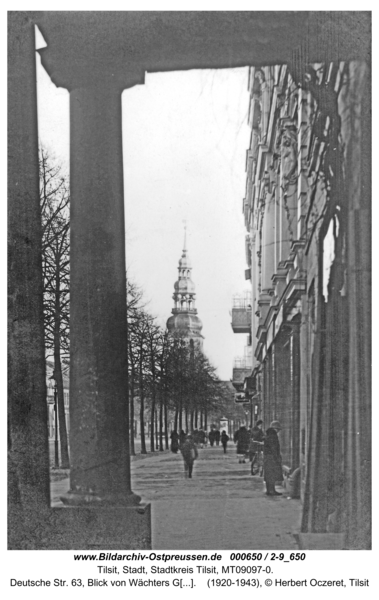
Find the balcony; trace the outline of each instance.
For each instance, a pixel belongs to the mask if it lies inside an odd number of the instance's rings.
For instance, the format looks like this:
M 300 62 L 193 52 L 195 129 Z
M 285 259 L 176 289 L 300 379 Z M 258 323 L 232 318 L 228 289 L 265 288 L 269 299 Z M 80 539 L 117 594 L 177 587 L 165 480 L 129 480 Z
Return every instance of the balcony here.
M 242 296 L 234 296 L 233 300 L 233 304 L 231 314 L 232 320 L 231 325 L 234 333 L 251 333 L 252 310 L 251 301 L 251 295 L 247 293 Z
M 245 357 L 241 358 L 235 358 L 233 366 L 233 374 L 232 381 L 233 385 L 237 391 L 243 391 L 244 387 L 245 378 L 249 377 L 252 372 L 252 360 L 248 358 Z

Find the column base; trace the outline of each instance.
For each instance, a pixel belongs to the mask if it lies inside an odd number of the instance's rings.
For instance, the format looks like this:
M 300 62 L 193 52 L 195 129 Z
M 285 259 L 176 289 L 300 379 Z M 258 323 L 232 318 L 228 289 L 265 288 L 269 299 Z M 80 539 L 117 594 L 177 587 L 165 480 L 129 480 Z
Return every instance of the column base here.
M 26 506 L 23 511 L 24 520 L 19 522 L 20 526 L 13 521 L 16 515 L 12 514 L 9 525 L 13 532 L 8 546 L 8 550 L 97 550 L 102 549 L 124 551 L 130 549 L 151 549 L 151 508 L 148 504 L 143 506 L 116 507 L 110 506 L 64 507 L 58 508 L 37 510 L 35 506 Z
M 65 506 L 70 506 L 74 507 L 78 506 L 97 507 L 106 507 L 110 506 L 115 507 L 119 507 L 138 506 L 142 498 L 133 492 L 122 494 L 124 493 L 112 494 L 99 494 L 92 492 L 80 490 L 79 491 L 73 490 L 68 490 L 68 492 L 60 497 L 60 499 Z
M 345 534 L 341 533 L 298 533 L 298 544 L 300 549 L 309 550 L 342 550 L 346 549 L 345 542 Z

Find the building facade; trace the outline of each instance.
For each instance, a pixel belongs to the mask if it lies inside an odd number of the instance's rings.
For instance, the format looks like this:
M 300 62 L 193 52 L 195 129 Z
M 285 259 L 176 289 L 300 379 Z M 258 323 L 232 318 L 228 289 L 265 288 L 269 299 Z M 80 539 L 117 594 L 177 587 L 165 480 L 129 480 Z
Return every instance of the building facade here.
M 369 191 L 370 139 L 369 113 L 370 107 L 368 66 L 365 62 L 341 62 L 304 65 L 300 60 L 289 65 L 251 68 L 249 72 L 249 120 L 251 135 L 246 158 L 246 194 L 242 204 L 246 228 L 247 277 L 251 279 L 252 292 L 251 303 L 238 318 L 251 326 L 252 370 L 244 382 L 256 404 L 257 412 L 267 428 L 272 420 L 279 419 L 282 425 L 281 440 L 284 473 L 287 477 L 300 470 L 303 534 L 325 533 L 347 548 L 366 548 L 370 546 L 371 518 L 370 279 L 370 195 Z M 232 313 L 232 325 L 238 325 Z

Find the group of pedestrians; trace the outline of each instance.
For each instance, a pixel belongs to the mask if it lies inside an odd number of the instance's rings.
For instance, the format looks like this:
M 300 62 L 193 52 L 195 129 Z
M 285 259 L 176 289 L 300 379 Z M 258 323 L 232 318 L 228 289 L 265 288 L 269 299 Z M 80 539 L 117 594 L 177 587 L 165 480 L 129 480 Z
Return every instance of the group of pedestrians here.
M 245 426 L 241 426 L 234 436 L 234 440 L 237 445 L 237 455 L 239 459 L 239 463 L 245 463 L 247 455 L 251 462 L 251 475 L 263 474 L 266 485 L 266 495 L 271 496 L 280 496 L 281 494 L 275 490 L 275 483 L 283 481 L 282 462 L 278 433 L 281 429 L 280 422 L 276 420 L 272 421 L 265 434 L 263 431 L 263 421 L 259 420 L 251 431 L 247 430 Z M 263 465 L 261 460 L 260 460 L 263 451 Z
M 245 426 L 241 426 L 234 434 L 234 443 L 237 444 L 237 455 L 240 463 L 245 463 L 245 459 L 247 454 L 248 454 L 250 442 L 250 433 Z
M 190 434 L 194 443 L 198 445 L 202 448 L 209 442 L 212 447 L 216 444 L 217 446 L 220 444 L 220 440 L 223 446 L 229 439 L 229 438 L 224 430 L 221 434 L 219 430 L 212 427 L 208 434 L 201 428 L 200 429 L 196 429 Z M 170 437 L 171 439 L 171 446 L 170 448 L 173 453 L 177 453 L 180 449 L 185 439 L 188 435 L 182 429 L 179 434 L 175 431 L 172 432 Z
M 213 447 L 216 442 L 217 447 L 218 446 L 220 442 L 220 439 L 221 435 L 219 430 L 218 429 L 214 429 L 212 428 L 209 433 L 208 436 L 209 442 L 212 447 Z
M 282 463 L 278 433 L 281 429 L 280 422 L 276 420 L 272 421 L 265 434 L 263 430 L 263 421 L 259 419 L 251 431 L 242 425 L 234 435 L 234 441 L 237 446 L 237 455 L 240 463 L 245 463 L 248 456 L 251 461 L 251 475 L 263 474 L 266 485 L 266 496 L 278 496 L 283 495 L 275 490 L 275 483 L 283 480 Z M 171 452 L 176 453 L 181 452 L 183 459 L 186 478 L 192 478 L 193 466 L 198 456 L 197 444 L 204 448 L 207 440 L 205 430 L 196 430 L 191 434 L 186 434 L 182 429 L 179 435 L 175 430 L 171 434 Z M 223 452 L 226 453 L 229 437 L 224 429 L 222 433 L 212 428 L 208 435 L 211 446 L 219 444 L 220 440 L 223 447 Z M 263 464 L 260 460 L 263 450 Z
M 192 434 L 193 440 L 195 444 L 199 444 L 202 449 L 206 443 L 206 435 L 205 431 L 201 428 L 200 430 L 195 429 Z

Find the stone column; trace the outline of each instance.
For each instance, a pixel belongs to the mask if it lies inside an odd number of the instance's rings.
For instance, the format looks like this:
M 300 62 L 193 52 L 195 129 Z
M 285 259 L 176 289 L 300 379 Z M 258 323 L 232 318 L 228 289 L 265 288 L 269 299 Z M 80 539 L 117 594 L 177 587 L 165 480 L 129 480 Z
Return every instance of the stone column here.
M 346 503 L 347 523 L 346 530 L 348 547 L 355 549 L 371 549 L 372 497 L 372 459 L 371 436 L 372 429 L 371 416 L 372 412 L 371 389 L 371 237 L 371 195 L 370 178 L 371 148 L 369 143 L 371 132 L 371 109 L 369 87 L 369 68 L 364 63 L 352 62 L 349 66 L 349 76 L 344 97 L 340 107 L 342 136 L 345 142 L 347 180 L 346 184 L 348 207 L 347 219 L 349 244 L 347 255 L 347 292 L 349 307 L 349 389 L 347 401 L 346 456 Z
M 288 259 L 290 250 L 290 237 L 288 227 L 288 215 L 286 209 L 286 201 L 284 187 L 284 181 L 282 172 L 280 169 L 279 180 L 280 184 L 278 194 L 278 209 L 277 213 L 278 231 L 279 248 L 278 255 L 279 264 L 287 259 Z
M 291 422 L 292 426 L 291 453 L 291 468 L 296 470 L 300 465 L 300 359 L 300 322 L 293 322 L 291 323 L 292 329 L 290 339 L 290 359 L 291 365 L 290 369 L 291 373 Z
M 257 289 L 257 272 L 256 249 L 256 235 L 253 230 L 251 241 L 251 278 L 252 300 L 251 330 L 251 341 L 253 361 L 255 365 L 254 355 L 255 357 L 256 341 L 257 318 L 256 314 L 258 307 L 257 301 L 259 297 L 259 293 Z
M 276 392 L 276 349 L 273 343 L 269 352 L 270 383 L 269 387 L 270 399 L 270 419 L 273 420 L 277 418 L 277 409 L 278 411 Z
M 126 303 L 125 251 L 121 111 L 121 92 L 117 87 L 98 85 L 73 89 L 70 96 L 70 132 L 71 152 L 70 171 L 71 193 L 71 285 L 70 428 L 71 470 L 70 491 L 61 499 L 68 504 L 109 503 L 115 505 L 123 505 L 138 502 L 139 498 L 133 495 L 130 488 L 129 434 L 127 391 Z
M 85 38 L 73 38 L 73 49 L 58 37 L 54 44 L 40 51 L 43 64 L 56 83 L 70 90 L 70 170 L 71 204 L 70 305 L 71 309 L 70 330 L 70 424 L 71 476 L 70 489 L 61 499 L 68 505 L 104 505 L 122 506 L 138 503 L 139 499 L 130 490 L 129 424 L 127 386 L 126 286 L 121 97 L 123 89 L 141 82 L 136 74 L 127 70 L 130 66 L 122 61 L 122 57 L 100 57 L 96 40 L 86 32 Z
M 272 277 L 275 271 L 275 193 L 271 194 L 267 192 L 266 195 L 263 225 L 262 246 L 262 291 L 270 289 L 273 287 Z
M 35 13 L 18 11 L 8 13 L 8 133 L 9 137 L 8 156 L 8 338 L 9 343 L 8 374 L 8 453 L 9 549 L 32 548 L 43 534 L 43 525 L 50 502 L 46 384 L 43 321 L 41 241 L 41 220 L 39 196 L 37 112 L 34 26 L 32 20 Z
M 280 235 L 281 237 L 280 228 L 280 189 L 275 180 L 273 187 L 273 193 L 275 204 L 274 210 L 275 228 L 274 258 L 274 269 L 275 273 L 277 273 L 280 260 Z M 277 179 L 277 173 L 274 174 L 275 179 Z
M 308 94 L 299 86 L 298 93 L 298 138 L 297 147 L 298 151 L 297 166 L 297 176 L 298 180 L 297 193 L 297 218 L 296 239 L 301 239 L 305 234 L 305 223 L 306 205 L 308 188 L 307 171 L 308 163 L 307 159 L 308 153 L 308 146 L 310 135 L 310 129 L 308 111 Z
M 290 249 L 292 241 L 296 239 L 297 233 L 297 213 L 298 209 L 297 190 L 297 132 L 291 120 L 286 117 L 282 119 L 280 142 L 280 188 L 279 211 L 280 235 L 281 240 L 279 256 L 279 261 L 286 261 L 289 257 Z
M 270 86 L 271 82 L 268 81 L 270 74 L 270 66 L 262 69 L 265 78 L 261 85 L 261 124 L 260 122 L 262 139 L 265 144 L 267 139 L 268 128 L 270 113 Z
M 261 398 L 262 418 L 267 429 L 271 420 L 271 402 L 269 386 L 270 375 L 269 364 L 269 358 L 266 354 L 262 367 L 262 391 Z

